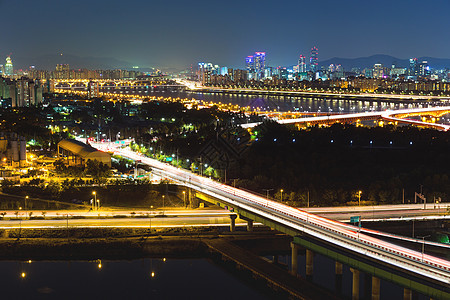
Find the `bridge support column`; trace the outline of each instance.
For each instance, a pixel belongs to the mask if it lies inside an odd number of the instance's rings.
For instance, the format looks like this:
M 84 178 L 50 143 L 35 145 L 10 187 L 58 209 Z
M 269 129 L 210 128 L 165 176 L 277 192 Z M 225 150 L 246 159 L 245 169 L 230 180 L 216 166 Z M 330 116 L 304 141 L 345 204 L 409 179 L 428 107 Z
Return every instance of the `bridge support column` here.
M 235 221 L 237 217 L 236 215 L 230 215 L 230 221 L 231 219 L 230 226 L 230 232 L 234 232 L 235 230 Z
M 352 288 L 352 300 L 359 300 L 359 295 L 360 275 L 360 271 L 352 268 L 350 268 L 351 272 L 353 273 Z
M 405 288 L 404 287 L 404 291 L 403 298 L 405 300 L 412 300 L 412 293 L 411 289 Z
M 307 276 L 311 277 L 313 274 L 313 258 L 314 254 L 311 250 L 307 249 L 306 250 L 306 276 Z
M 298 246 L 294 243 L 292 242 L 290 243 L 291 247 L 291 274 L 295 276 L 297 276 L 298 270 Z
M 371 299 L 374 300 L 379 300 L 380 298 L 380 279 L 374 276 L 372 276 L 372 292 Z
M 342 263 L 341 263 L 337 261 L 335 263 L 335 274 L 338 275 L 342 275 L 343 273 L 343 267 Z
M 278 264 L 278 257 L 279 259 L 278 255 L 273 255 L 272 260 L 272 261 L 274 264 Z
M 252 232 L 253 230 L 253 220 L 247 220 L 247 230 L 248 232 Z
M 341 295 L 342 293 L 342 281 L 343 267 L 342 263 L 341 263 L 337 261 L 335 263 L 335 289 L 338 295 Z

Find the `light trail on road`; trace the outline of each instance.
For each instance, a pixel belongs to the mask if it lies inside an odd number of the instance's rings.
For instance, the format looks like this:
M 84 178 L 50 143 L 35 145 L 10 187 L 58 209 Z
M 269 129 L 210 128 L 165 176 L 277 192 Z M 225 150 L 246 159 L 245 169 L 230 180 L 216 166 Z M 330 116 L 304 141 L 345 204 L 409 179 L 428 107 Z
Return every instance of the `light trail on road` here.
M 116 145 L 108 143 L 92 144 L 100 150 L 111 151 L 118 155 L 139 161 L 150 166 L 156 171 L 172 180 L 236 207 L 250 212 L 322 240 L 388 264 L 393 265 L 406 271 L 410 271 L 446 284 L 450 284 L 450 261 L 419 252 L 378 239 L 363 233 L 356 227 L 331 220 L 276 202 L 260 197 L 245 191 L 222 184 L 209 179 L 141 155 L 127 149 L 119 149 Z

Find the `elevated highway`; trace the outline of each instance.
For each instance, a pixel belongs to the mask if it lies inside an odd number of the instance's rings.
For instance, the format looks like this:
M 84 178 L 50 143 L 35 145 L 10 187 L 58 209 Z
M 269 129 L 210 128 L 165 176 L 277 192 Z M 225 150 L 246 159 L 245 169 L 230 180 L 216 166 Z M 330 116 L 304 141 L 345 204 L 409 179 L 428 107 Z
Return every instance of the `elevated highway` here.
M 325 116 L 307 117 L 303 118 L 285 119 L 275 119 L 278 123 L 287 125 L 290 124 L 310 126 L 318 124 L 319 125 L 329 125 L 335 123 L 354 123 L 363 121 L 376 120 L 380 119 L 389 122 L 406 124 L 436 129 L 446 131 L 450 129 L 450 125 L 437 123 L 433 123 L 417 120 L 405 118 L 405 116 L 416 116 L 422 114 L 434 114 L 438 112 L 445 114 L 446 113 L 450 113 L 450 106 L 437 106 L 439 107 L 422 108 L 395 110 L 384 111 L 368 112 L 348 114 L 336 114 Z M 242 128 L 252 128 L 262 123 L 260 121 L 255 123 L 241 124 Z
M 225 185 L 176 167 L 143 156 L 129 150 L 119 148 L 112 144 L 105 143 L 92 144 L 100 150 L 113 152 L 117 155 L 140 161 L 152 167 L 154 172 L 189 188 L 218 205 L 227 208 L 247 219 L 262 223 L 294 237 L 294 243 L 327 253 L 338 261 L 347 263 L 352 266 L 360 266 L 361 270 L 368 272 L 373 275 L 392 281 L 409 289 L 414 289 L 434 298 L 450 299 L 450 261 L 419 252 L 376 238 L 364 233 L 357 227 L 322 217 L 260 197 L 245 191 Z

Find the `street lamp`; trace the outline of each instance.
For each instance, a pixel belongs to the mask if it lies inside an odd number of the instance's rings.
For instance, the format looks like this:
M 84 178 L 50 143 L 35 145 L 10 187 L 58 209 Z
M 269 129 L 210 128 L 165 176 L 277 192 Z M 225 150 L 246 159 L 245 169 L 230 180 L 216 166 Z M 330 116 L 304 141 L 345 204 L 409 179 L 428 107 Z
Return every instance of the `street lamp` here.
M 183 193 L 183 199 L 185 207 L 186 209 L 186 192 L 185 191 L 181 192 Z
M 164 214 L 164 209 L 165 205 L 164 201 L 165 199 L 165 195 L 162 195 L 163 205 L 162 207 L 163 211 L 163 216 Z
M 423 239 L 422 248 L 422 263 L 424 259 L 424 248 L 425 242 L 424 244 L 425 238 L 431 237 L 430 236 L 432 235 L 428 235 L 420 237 L 417 238 L 421 238 Z
M 281 204 L 283 201 L 283 189 L 280 190 L 281 194 Z
M 361 195 L 362 191 L 360 191 L 362 190 L 358 191 L 358 204 L 360 207 L 360 203 Z
M 25 209 L 25 218 L 27 214 L 27 201 L 29 197 L 28 195 L 26 196 L 25 197 L 25 207 L 24 205 Z
M 94 196 L 94 200 L 92 204 L 92 210 L 95 210 L 95 206 L 97 201 L 96 195 L 96 191 L 93 191 L 92 193 Z
M 151 220 L 153 213 L 153 206 L 150 206 L 151 212 L 150 210 L 149 217 L 149 228 L 151 234 L 151 221 L 153 220 Z

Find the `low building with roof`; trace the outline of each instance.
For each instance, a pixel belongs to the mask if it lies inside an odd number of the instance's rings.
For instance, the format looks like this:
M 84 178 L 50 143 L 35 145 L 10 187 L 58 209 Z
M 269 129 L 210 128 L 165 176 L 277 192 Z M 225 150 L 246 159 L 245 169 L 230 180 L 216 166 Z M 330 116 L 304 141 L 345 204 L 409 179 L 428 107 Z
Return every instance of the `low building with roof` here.
M 69 165 L 85 165 L 88 160 L 98 161 L 110 167 L 111 167 L 111 157 L 108 153 L 100 151 L 89 145 L 76 140 L 70 139 L 66 139 L 59 142 L 57 149 L 59 157 L 63 158 L 65 162 Z

